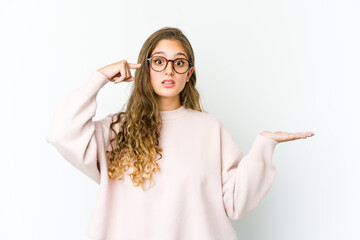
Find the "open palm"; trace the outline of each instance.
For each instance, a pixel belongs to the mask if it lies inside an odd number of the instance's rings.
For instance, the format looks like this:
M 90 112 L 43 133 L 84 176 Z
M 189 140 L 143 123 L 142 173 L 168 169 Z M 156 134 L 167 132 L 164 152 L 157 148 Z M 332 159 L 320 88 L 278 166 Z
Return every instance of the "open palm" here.
M 312 132 L 305 132 L 291 133 L 279 131 L 273 133 L 269 131 L 263 131 L 260 135 L 270 138 L 278 142 L 283 142 L 295 140 L 300 139 L 305 139 L 308 137 L 310 137 L 316 135 Z

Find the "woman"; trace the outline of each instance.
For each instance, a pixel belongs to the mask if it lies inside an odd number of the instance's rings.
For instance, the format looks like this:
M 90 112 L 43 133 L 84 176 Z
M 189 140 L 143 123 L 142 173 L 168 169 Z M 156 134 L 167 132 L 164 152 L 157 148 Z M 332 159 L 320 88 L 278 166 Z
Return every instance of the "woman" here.
M 294 133 L 265 131 L 257 135 L 252 147 L 245 157 L 242 152 L 222 123 L 215 117 L 202 111 L 200 104 L 200 97 L 196 87 L 195 60 L 191 44 L 181 31 L 175 28 L 162 28 L 151 35 L 145 42 L 140 52 L 137 65 L 124 60 L 108 65 L 93 72 L 88 82 L 70 94 L 56 111 L 52 126 L 47 135 L 47 141 L 54 145 L 64 158 L 95 181 L 100 184 L 99 197 L 87 233 L 88 237 L 99 240 L 160 239 L 210 239 L 234 240 L 236 236 L 229 219 L 238 219 L 256 208 L 269 190 L 275 175 L 275 168 L 272 162 L 272 155 L 277 143 L 314 136 L 313 132 Z M 92 121 L 97 107 L 96 98 L 98 91 L 109 82 L 116 84 L 122 82 L 134 82 L 133 89 L 127 105 L 126 111 L 108 115 L 99 121 Z M 136 69 L 135 77 L 131 76 L 130 69 Z

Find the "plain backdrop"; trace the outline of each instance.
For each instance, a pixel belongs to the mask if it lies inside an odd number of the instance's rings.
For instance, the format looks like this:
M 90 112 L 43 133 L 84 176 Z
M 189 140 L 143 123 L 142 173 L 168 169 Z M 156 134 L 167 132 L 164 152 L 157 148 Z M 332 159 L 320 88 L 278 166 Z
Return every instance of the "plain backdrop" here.
M 300 0 L 190 1 L 132 1 L 56 0 L 11 1 L 0 1 L 1 134 L 0 215 L 0 239 L 69 240 L 87 239 L 85 233 L 97 197 L 98 185 L 63 159 L 53 146 L 46 142 L 45 135 L 58 104 L 69 92 L 88 80 L 91 72 L 111 63 L 125 59 L 135 64 L 142 45 L 149 35 L 160 28 L 168 26 L 180 28 L 191 42 L 194 50 L 198 87 L 205 110 L 220 118 L 244 152 L 248 152 L 257 134 L 264 130 L 294 132 L 313 131 L 316 135 L 311 138 L 277 144 L 273 158 L 277 172 L 272 188 L 258 207 L 253 212 L 237 221 L 231 221 L 239 238 L 249 240 L 360 239 L 360 160 L 359 156 L 360 50 L 360 5 L 358 0 Z M 132 83 L 106 84 L 99 92 L 96 121 L 109 113 L 121 110 L 129 95 Z

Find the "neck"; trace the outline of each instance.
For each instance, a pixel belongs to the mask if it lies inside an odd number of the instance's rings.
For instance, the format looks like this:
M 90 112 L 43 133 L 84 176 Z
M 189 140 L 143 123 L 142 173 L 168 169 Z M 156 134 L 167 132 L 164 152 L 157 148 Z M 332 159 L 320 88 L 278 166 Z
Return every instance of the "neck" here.
M 158 99 L 159 112 L 160 111 L 169 111 L 177 109 L 180 107 L 181 107 L 180 100 L 179 98 L 175 99 L 170 99 L 160 98 L 162 99 Z

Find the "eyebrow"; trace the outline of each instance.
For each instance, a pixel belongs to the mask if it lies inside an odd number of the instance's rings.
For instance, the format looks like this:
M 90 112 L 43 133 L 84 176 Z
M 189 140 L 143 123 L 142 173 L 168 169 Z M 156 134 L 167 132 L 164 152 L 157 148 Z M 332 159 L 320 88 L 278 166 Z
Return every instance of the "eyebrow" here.
M 166 53 L 161 51 L 156 51 L 158 52 L 154 52 L 152 56 L 154 56 L 156 54 L 165 54 L 166 56 Z M 176 54 L 175 53 L 175 57 L 177 55 L 181 55 L 187 57 L 186 54 L 180 52 Z

